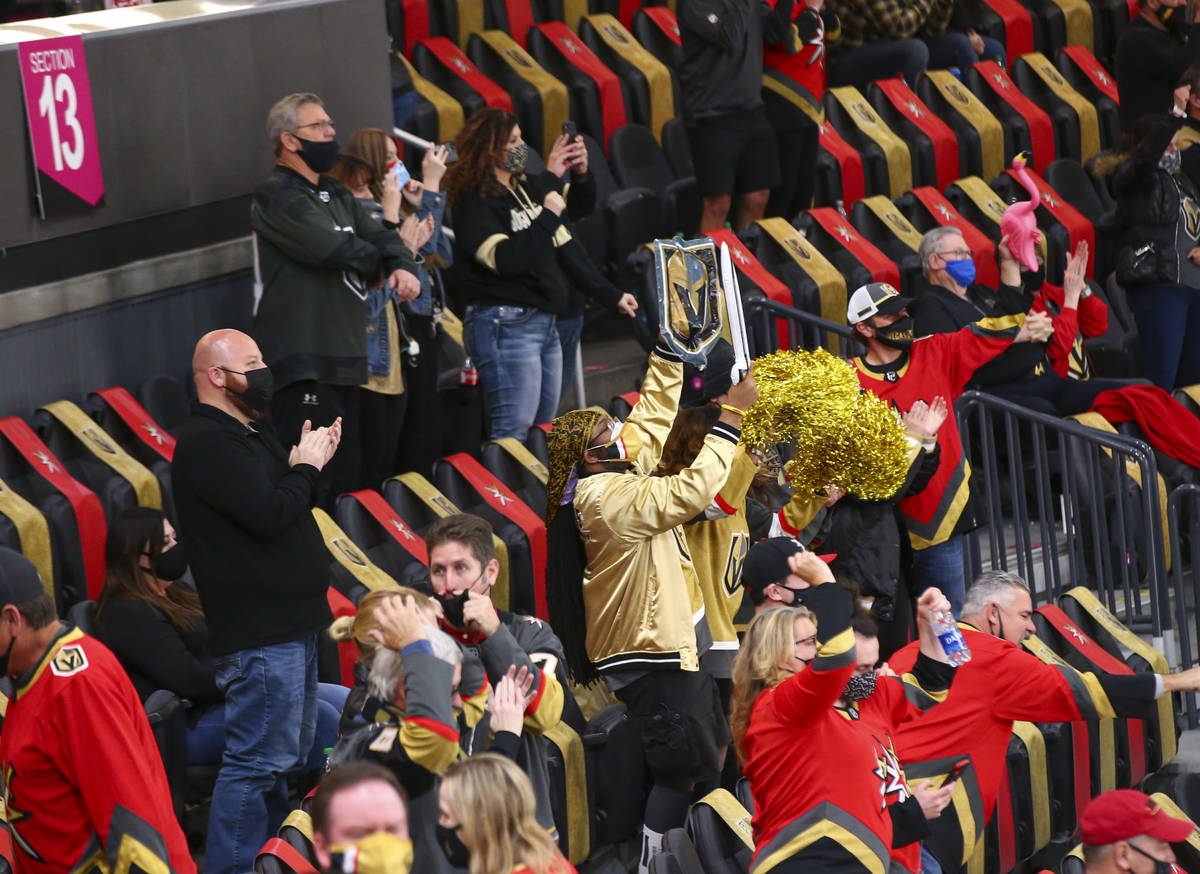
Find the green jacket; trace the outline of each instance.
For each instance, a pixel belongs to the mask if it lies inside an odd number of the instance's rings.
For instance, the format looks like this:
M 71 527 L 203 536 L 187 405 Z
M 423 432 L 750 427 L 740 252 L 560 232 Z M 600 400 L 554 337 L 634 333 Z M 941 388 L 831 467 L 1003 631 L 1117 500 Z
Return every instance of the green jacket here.
M 256 235 L 256 277 L 262 289 L 253 332 L 274 377 L 276 389 L 306 379 L 334 385 L 358 385 L 367 381 L 367 289 L 399 268 L 417 274 L 415 261 L 395 230 L 386 228 L 366 214 L 351 192 L 333 178 L 323 176 L 316 187 L 290 169 L 278 165 L 254 192 L 251 208 L 251 226 Z

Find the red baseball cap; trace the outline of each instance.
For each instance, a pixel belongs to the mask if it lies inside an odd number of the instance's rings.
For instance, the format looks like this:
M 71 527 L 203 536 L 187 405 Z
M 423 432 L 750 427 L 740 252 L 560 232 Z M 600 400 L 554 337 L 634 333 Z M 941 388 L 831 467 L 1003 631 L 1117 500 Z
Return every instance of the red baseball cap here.
M 1081 842 L 1089 846 L 1103 846 L 1143 835 L 1174 843 L 1186 840 L 1197 827 L 1190 821 L 1167 815 L 1150 796 L 1136 790 L 1120 789 L 1106 792 L 1092 800 L 1086 807 L 1081 819 Z

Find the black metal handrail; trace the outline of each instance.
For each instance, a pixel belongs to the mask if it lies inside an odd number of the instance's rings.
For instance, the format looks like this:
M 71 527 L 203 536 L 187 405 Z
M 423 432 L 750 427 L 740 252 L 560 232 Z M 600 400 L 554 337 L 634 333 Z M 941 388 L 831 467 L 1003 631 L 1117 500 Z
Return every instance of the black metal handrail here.
M 1068 584 L 1094 587 L 1107 607 L 1135 630 L 1151 633 L 1161 650 L 1165 631 L 1173 626 L 1158 472 L 1154 453 L 1143 441 L 1031 410 L 987 394 L 975 391 L 964 393 L 955 405 L 965 454 L 973 465 L 972 488 L 985 525 L 967 537 L 967 562 L 973 575 L 982 569 L 981 541 L 986 535 L 992 566 L 1008 570 L 1007 526 L 1011 523 L 1018 572 L 1029 583 L 1036 602 L 1054 602 L 1065 588 L 1060 563 L 1065 551 Z M 1149 588 L 1149 613 L 1142 607 L 1142 583 Z M 1134 470 L 1142 482 L 1137 488 Z M 1034 555 L 1040 546 L 1040 563 Z

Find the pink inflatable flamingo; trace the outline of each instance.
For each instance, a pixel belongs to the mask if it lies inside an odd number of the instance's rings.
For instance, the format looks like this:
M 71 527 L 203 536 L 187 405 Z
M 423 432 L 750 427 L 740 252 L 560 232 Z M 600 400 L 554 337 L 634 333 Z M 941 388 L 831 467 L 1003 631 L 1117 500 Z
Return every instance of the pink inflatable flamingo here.
M 1009 250 L 1018 261 L 1029 271 L 1037 271 L 1037 262 L 1035 244 L 1041 237 L 1036 225 L 1035 209 L 1040 205 L 1040 192 L 1025 170 L 1028 158 L 1023 151 L 1013 158 L 1012 167 L 1017 178 L 1030 193 L 1032 200 L 1013 203 L 1005 211 L 1000 222 L 1000 234 L 1007 237 Z

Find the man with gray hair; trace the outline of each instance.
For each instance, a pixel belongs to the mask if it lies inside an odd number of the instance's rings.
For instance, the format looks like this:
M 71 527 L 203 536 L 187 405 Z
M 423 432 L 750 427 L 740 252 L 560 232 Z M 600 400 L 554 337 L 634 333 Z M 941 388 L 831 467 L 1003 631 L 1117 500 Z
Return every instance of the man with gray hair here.
M 896 748 L 906 770 L 920 778 L 932 775 L 933 763 L 970 759 L 962 780 L 967 795 L 959 816 L 975 819 L 973 835 L 981 838 L 994 809 L 1004 777 L 1007 750 L 1015 721 L 1044 722 L 1088 720 L 1102 718 L 1150 718 L 1157 698 L 1170 692 L 1200 690 L 1200 667 L 1167 676 L 1147 673 L 1124 675 L 1079 672 L 1063 663 L 1049 664 L 1019 646 L 1022 640 L 1034 633 L 1032 593 L 1017 574 L 997 570 L 984 572 L 967 591 L 960 629 L 972 659 L 959 667 L 949 691 L 940 702 L 920 687 L 910 672 L 916 660 L 918 648 L 914 643 L 894 654 L 888 665 L 905 680 L 909 699 L 928 712 L 922 718 L 900 726 L 895 734 Z M 945 870 L 956 870 L 970 858 L 975 846 L 966 846 L 960 818 L 944 816 L 931 822 L 932 836 L 925 845 Z
M 253 195 L 250 224 L 254 232 L 257 311 L 253 333 L 271 367 L 275 383 L 270 415 L 281 440 L 290 440 L 308 420 L 317 428 L 342 418 L 343 438 L 341 450 L 322 474 L 320 484 L 324 503 L 329 504 L 338 494 L 360 488 L 362 430 L 359 412 L 359 386 L 367 382 L 367 292 L 387 284 L 403 301 L 415 298 L 421 291 L 414 257 L 395 230 L 373 220 L 346 187 L 324 174 L 332 167 L 339 150 L 332 121 L 316 94 L 302 93 L 285 96 L 270 109 L 267 125 L 277 164 Z

